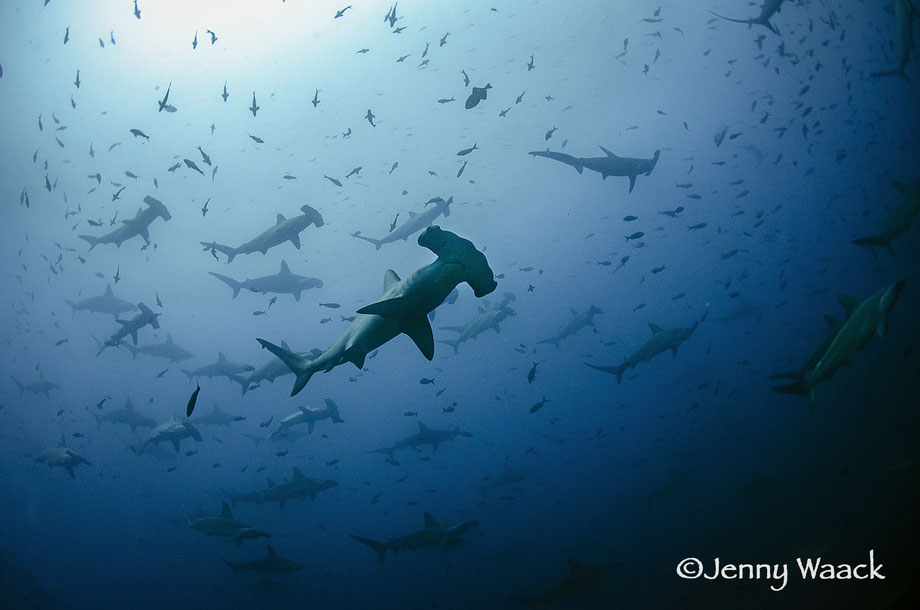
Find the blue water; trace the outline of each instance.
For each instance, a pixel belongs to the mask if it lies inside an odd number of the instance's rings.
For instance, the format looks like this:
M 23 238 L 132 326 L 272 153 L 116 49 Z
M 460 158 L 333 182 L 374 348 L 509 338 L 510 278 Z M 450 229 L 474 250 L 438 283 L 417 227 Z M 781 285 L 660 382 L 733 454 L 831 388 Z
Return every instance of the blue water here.
M 548 607 L 904 607 L 916 594 L 918 485 L 918 227 L 894 238 L 891 251 L 851 243 L 878 231 L 901 200 L 893 183 L 918 180 L 917 56 L 912 52 L 904 78 L 869 76 L 899 65 L 897 21 L 878 1 L 785 2 L 771 21 L 779 33 L 714 17 L 755 18 L 761 6 L 740 2 L 399 2 L 391 25 L 386 3 L 335 4 L 292 0 L 252 3 L 137 1 L 80 3 L 32 0 L 0 4 L 0 166 L 3 374 L 0 384 L 0 606 L 14 608 L 314 607 L 411 608 L 526 607 L 514 597 L 559 597 Z M 451 214 L 435 223 L 475 243 L 497 277 L 498 289 L 480 300 L 462 283 L 456 302 L 435 309 L 434 339 L 443 340 L 509 291 L 514 315 L 454 350 L 439 342 L 429 363 L 405 334 L 385 344 L 359 369 L 348 363 L 313 377 L 300 395 L 289 397 L 293 375 L 247 390 L 226 377 L 203 378 L 193 419 L 216 405 L 242 420 L 223 426 L 198 425 L 202 439 L 139 449 L 150 429 L 95 422 L 126 403 L 158 423 L 181 419 L 196 382 L 181 373 L 226 358 L 259 367 L 273 359 L 256 337 L 304 351 L 331 346 L 356 310 L 378 299 L 387 268 L 404 277 L 435 258 L 412 237 L 376 248 L 351 234 L 381 238 L 435 197 L 452 198 Z M 770 375 L 801 367 L 829 332 L 823 316 L 846 317 L 836 294 L 863 299 L 902 277 L 907 282 L 881 336 L 807 398 L 773 392 Z M 160 327 L 139 329 L 138 346 L 173 340 L 196 357 L 181 364 L 97 345 L 119 328 L 110 314 L 73 311 L 66 303 L 102 294 L 109 283 L 119 298 L 152 307 Z M 306 477 L 339 483 L 312 500 L 231 506 L 235 518 L 271 535 L 239 544 L 193 530 L 190 520 L 219 513 L 224 500 L 290 479 L 295 465 Z M 299 250 L 290 243 L 233 259 L 201 249 L 200 242 L 240 245 L 306 204 L 321 212 L 325 225 L 304 229 Z M 384 541 L 423 529 L 425 512 L 444 523 L 478 521 L 455 548 L 387 552 L 384 561 L 349 535 Z M 680 579 L 675 568 L 688 556 L 704 562 L 789 564 L 788 586 L 775 593 L 765 579 Z M 579 157 L 603 157 L 599 145 L 622 157 L 660 160 L 629 192 L 629 180 L 526 154 L 547 149 Z M 323 280 L 301 297 L 232 291 L 207 271 L 241 280 L 275 274 L 283 260 L 298 274 Z M 670 330 L 705 318 L 684 343 L 615 377 L 585 365 L 617 366 L 651 337 L 650 323 Z M 798 576 L 796 558 L 820 558 L 836 565 L 866 563 L 872 550 L 886 579 L 811 582 Z M 102 236 L 133 217 L 147 195 L 164 203 L 172 218 L 151 223 L 148 236 L 92 248 L 78 235 Z M 284 417 L 330 398 L 345 422 L 318 421 L 313 433 L 292 441 L 265 442 Z M 277 592 L 253 591 L 257 574 L 234 574 L 224 563 L 264 558 L 267 543 L 303 568 L 270 578 Z M 462 433 L 438 446 L 371 454 L 419 431 L 419 425 Z M 69 473 L 35 461 L 61 439 L 86 462 Z M 610 568 L 587 586 L 552 588 L 569 576 L 568 560 Z M 557 346 L 544 342 L 593 305 L 603 312 Z M 44 379 L 58 385 L 45 396 L 16 386 Z M 465 110 L 472 88 L 488 85 L 487 98 Z M 507 466 L 521 473 L 495 486 Z M 743 304 L 748 314 L 719 321 Z

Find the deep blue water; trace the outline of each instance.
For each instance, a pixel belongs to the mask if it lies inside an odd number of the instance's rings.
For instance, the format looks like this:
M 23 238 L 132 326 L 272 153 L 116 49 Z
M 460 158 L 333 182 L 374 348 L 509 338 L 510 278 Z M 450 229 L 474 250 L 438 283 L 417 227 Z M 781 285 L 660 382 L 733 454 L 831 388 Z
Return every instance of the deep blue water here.
M 331 4 L 326 2 L 136 2 L 76 2 L 31 0 L 0 5 L 0 166 L 3 374 L 0 384 L 0 606 L 14 608 L 315 607 L 458 608 L 527 607 L 513 597 L 559 596 L 549 607 L 905 607 L 916 594 L 918 503 L 918 237 L 916 224 L 882 247 L 859 247 L 852 240 L 877 234 L 902 199 L 895 185 L 918 181 L 918 57 L 910 51 L 904 76 L 871 76 L 900 62 L 897 20 L 879 1 L 784 1 L 770 29 L 717 19 L 757 17 L 761 5 L 741 2 L 399 2 L 391 24 L 390 3 Z M 377 248 L 352 234 L 380 239 L 435 197 L 454 200 L 436 224 L 470 241 L 484 254 L 499 284 L 481 300 L 463 283 L 455 302 L 435 309 L 432 362 L 403 334 L 382 346 L 359 368 L 348 362 L 315 377 L 293 398 L 291 375 L 247 389 L 227 377 L 202 378 L 194 419 L 218 407 L 239 419 L 226 426 L 195 424 L 202 440 L 142 447 L 150 429 L 96 422 L 131 400 L 136 411 L 158 423 L 182 420 L 196 381 L 182 373 L 226 358 L 257 368 L 275 359 L 255 338 L 305 351 L 330 347 L 358 309 L 378 300 L 387 268 L 404 278 L 436 257 L 412 236 Z M 773 392 L 771 375 L 800 368 L 831 331 L 824 317 L 847 318 L 837 294 L 864 299 L 900 279 L 906 280 L 886 327 L 809 398 Z M 138 331 L 139 347 L 172 340 L 195 356 L 181 364 L 99 344 L 119 329 L 114 317 L 67 306 L 104 292 L 108 284 L 123 301 L 146 303 L 160 318 Z M 338 482 L 311 500 L 231 504 L 235 518 L 271 536 L 235 543 L 190 528 L 196 517 L 220 514 L 222 501 L 292 479 L 295 466 L 308 478 Z M 387 552 L 384 560 L 349 535 L 384 541 L 423 529 L 425 512 L 444 523 L 477 522 L 453 548 Z M 228 257 L 199 243 L 242 244 L 307 204 L 321 213 L 324 223 L 262 253 Z M 681 579 L 675 570 L 693 556 L 712 574 L 714 563 L 789 565 L 788 583 L 776 593 L 771 579 Z M 283 259 L 295 273 L 323 281 L 300 296 L 233 292 L 208 271 L 243 280 L 277 273 Z M 527 154 L 546 150 L 578 157 L 605 157 L 601 147 L 628 158 L 659 160 L 634 181 Z M 618 366 L 652 336 L 649 323 L 670 331 L 704 319 L 683 343 L 615 376 L 585 365 Z M 836 565 L 866 563 L 871 550 L 886 579 L 803 581 L 795 559 L 814 558 Z M 133 217 L 147 196 L 164 203 L 172 218 L 151 222 L 148 236 L 90 247 L 79 235 L 103 236 Z M 339 407 L 343 424 L 324 419 L 300 438 L 266 441 L 284 417 L 330 399 Z M 252 590 L 259 576 L 224 565 L 265 557 L 267 544 L 303 568 L 271 577 L 273 592 Z M 514 295 L 499 326 L 453 348 L 442 342 L 508 292 Z M 459 433 L 438 446 L 374 453 L 418 432 L 419 426 Z M 68 472 L 36 461 L 61 440 L 87 462 Z M 553 589 L 569 575 L 568 560 L 606 568 L 596 580 Z M 602 312 L 557 344 L 545 342 L 593 305 Z M 46 394 L 17 386 L 44 380 L 57 384 Z M 471 88 L 488 86 L 486 97 L 467 110 Z M 904 36 L 916 33 L 916 15 L 908 11 Z

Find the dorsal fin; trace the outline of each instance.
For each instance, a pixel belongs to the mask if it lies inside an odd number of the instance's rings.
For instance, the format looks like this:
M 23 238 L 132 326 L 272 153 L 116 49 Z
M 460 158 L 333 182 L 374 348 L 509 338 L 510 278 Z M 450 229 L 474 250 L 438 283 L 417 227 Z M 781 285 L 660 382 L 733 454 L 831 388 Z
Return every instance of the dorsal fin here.
M 295 466 L 293 468 L 293 479 L 296 480 L 301 480 L 305 479 L 304 475 L 303 474 L 300 470 L 300 469 Z
M 229 505 L 224 501 L 222 505 L 222 509 L 220 517 L 227 519 L 232 519 L 234 518 Z
M 276 217 L 276 224 L 279 224 L 285 221 L 286 219 L 284 215 L 279 213 Z
M 289 275 L 292 273 L 291 272 L 286 262 L 287 261 L 282 260 L 279 275 Z
M 225 362 L 226 360 L 225 355 L 221 352 L 219 352 L 218 358 L 218 362 Z
M 419 429 L 420 432 L 427 432 L 429 429 L 425 424 L 420 421 L 417 422 Z
M 401 281 L 398 275 L 393 269 L 389 269 L 385 272 L 384 279 L 384 291 L 386 290 L 395 283 Z
M 655 324 L 651 323 L 649 323 L 649 327 L 652 331 L 653 335 L 662 332 L 663 329 Z
M 171 337 L 170 333 L 167 333 L 166 343 L 171 345 L 172 343 L 173 345 L 173 341 Z
M 426 527 L 429 527 L 438 525 L 438 523 L 433 517 L 433 516 L 426 512 L 424 514 L 424 519 Z
M 212 406 L 212 413 L 216 413 L 220 412 L 220 409 L 217 403 L 213 401 Z
M 60 441 L 58 445 L 59 448 L 63 448 L 66 447 L 64 434 L 62 434 L 61 437 Z
M 133 405 L 131 400 L 129 396 L 126 399 L 125 406 L 124 408 L 128 410 L 133 410 Z
M 107 284 L 107 286 L 104 295 L 107 296 L 113 296 L 113 291 L 111 285 L 112 284 Z
M 267 484 L 268 488 L 274 488 L 276 485 L 274 481 L 270 478 L 267 479 Z
M 569 558 L 568 562 L 570 569 L 570 573 L 574 573 L 579 571 L 583 569 L 583 566 L 578 562 Z
M 269 543 L 267 546 L 267 550 L 266 557 L 269 558 L 277 558 L 277 554 L 273 548 Z
M 408 212 L 410 219 L 412 219 L 416 218 L 419 214 L 411 211 Z
M 860 304 L 860 301 L 857 299 L 844 294 L 838 294 L 837 299 L 847 312 L 848 316 L 851 315 Z
M 601 150 L 609 157 L 611 158 L 615 158 L 618 156 L 613 153 L 602 146 L 600 146 Z

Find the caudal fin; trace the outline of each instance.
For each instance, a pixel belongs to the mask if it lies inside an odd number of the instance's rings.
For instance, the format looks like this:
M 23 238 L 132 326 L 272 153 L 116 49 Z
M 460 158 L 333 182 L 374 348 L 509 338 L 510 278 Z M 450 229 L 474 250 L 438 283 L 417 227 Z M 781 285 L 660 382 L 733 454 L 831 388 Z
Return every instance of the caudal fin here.
M 360 235 L 360 232 L 355 232 L 352 236 L 369 242 L 375 245 L 376 249 L 379 250 L 382 244 L 382 240 L 367 237 Z
M 228 264 L 233 260 L 237 253 L 237 249 L 214 242 L 200 242 L 203 247 L 204 245 L 204 250 L 215 250 L 228 256 Z
M 370 547 L 378 553 L 379 561 L 383 563 L 386 549 L 386 544 L 371 539 L 360 537 L 350 533 L 350 537 L 363 544 Z
M 267 349 L 284 362 L 295 375 L 296 379 L 290 395 L 293 396 L 299 393 L 306 385 L 315 371 L 311 366 L 311 361 L 305 358 L 260 338 L 256 338 L 263 348 Z
M 453 348 L 455 356 L 458 352 L 459 344 L 460 342 L 457 340 L 438 340 L 438 343 L 443 343 L 449 345 Z
M 626 369 L 625 364 L 618 366 L 601 366 L 593 365 L 589 363 L 584 363 L 588 366 L 595 369 L 615 375 L 617 379 L 618 384 L 621 383 L 622 377 Z
M 235 564 L 223 558 L 220 559 L 233 570 L 233 575 L 235 576 L 239 573 L 242 564 Z
M 242 287 L 242 284 L 236 280 L 227 276 L 213 272 L 208 273 L 220 280 L 229 286 L 233 291 L 232 298 L 236 299 Z
M 96 237 L 88 235 L 79 235 L 78 238 L 82 239 L 90 244 L 90 250 L 92 250 L 97 244 L 99 240 Z
M 782 393 L 806 396 L 808 397 L 811 409 L 814 410 L 815 404 L 815 386 L 808 381 L 807 376 L 787 385 L 777 386 L 771 386 L 772 390 Z

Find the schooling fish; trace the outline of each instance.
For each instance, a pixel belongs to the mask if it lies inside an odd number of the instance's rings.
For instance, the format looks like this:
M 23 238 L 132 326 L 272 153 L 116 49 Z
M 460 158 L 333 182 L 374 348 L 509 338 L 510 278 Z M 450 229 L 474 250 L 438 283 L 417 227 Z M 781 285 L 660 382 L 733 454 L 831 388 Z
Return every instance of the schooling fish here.
M 198 396 L 200 391 L 200 385 L 198 385 L 195 390 L 190 397 L 187 405 L 186 416 L 190 417 L 196 405 Z

